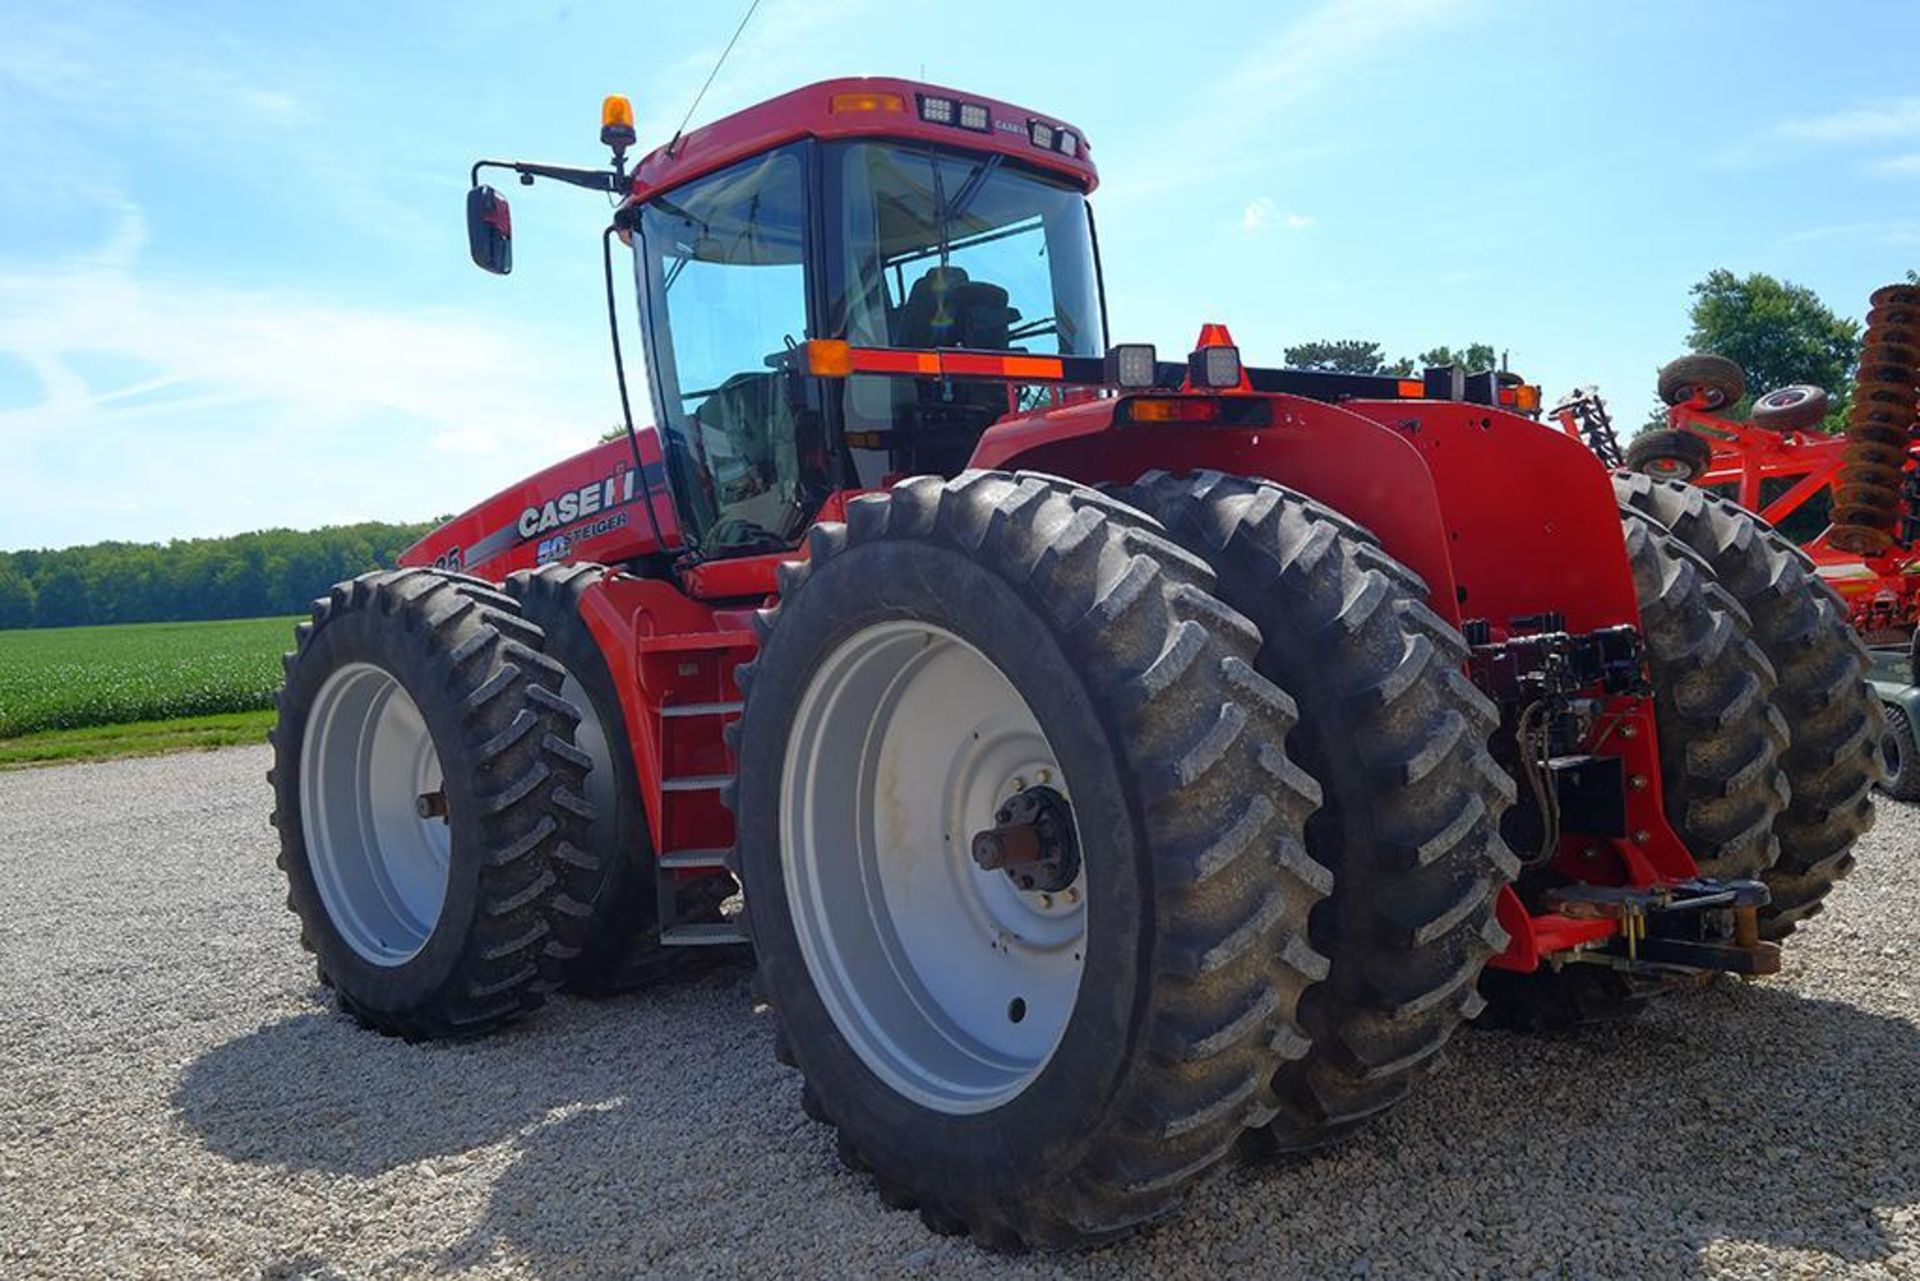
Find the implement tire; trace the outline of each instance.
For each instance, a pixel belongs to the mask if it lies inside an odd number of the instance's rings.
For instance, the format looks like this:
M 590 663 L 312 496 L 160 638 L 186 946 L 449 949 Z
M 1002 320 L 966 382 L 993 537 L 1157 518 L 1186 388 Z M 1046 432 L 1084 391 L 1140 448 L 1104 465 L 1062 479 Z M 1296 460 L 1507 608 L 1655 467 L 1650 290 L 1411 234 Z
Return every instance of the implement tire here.
M 1728 410 L 1746 395 L 1746 377 L 1741 367 L 1731 359 L 1711 353 L 1695 353 L 1672 360 L 1658 372 L 1657 388 L 1660 399 L 1669 406 L 1680 406 L 1699 397 L 1708 411 Z
M 480 580 L 421 569 L 374 572 L 333 588 L 299 627 L 278 700 L 273 784 L 280 856 L 302 937 L 343 1010 L 373 1029 L 413 1040 L 475 1037 L 540 1005 L 579 950 L 589 899 L 603 874 L 585 846 L 591 808 L 583 795 L 589 760 L 571 741 L 578 714 L 560 695 L 564 670 L 541 652 L 542 632 L 522 618 L 514 601 Z
M 545 651 L 566 669 L 562 695 L 582 713 L 575 741 L 594 763 L 585 785 L 595 812 L 585 846 L 603 870 L 601 882 L 586 899 L 591 911 L 584 925 L 580 954 L 566 965 L 566 987 L 584 995 L 599 996 L 633 991 L 712 961 L 730 949 L 662 946 L 656 898 L 655 856 L 625 720 L 614 682 L 603 655 L 580 613 L 580 599 L 608 573 L 599 565 L 573 564 L 518 571 L 508 577 L 504 589 L 519 602 L 524 615 L 546 633 Z M 731 878 L 718 877 L 681 889 L 683 903 L 699 898 L 704 915 L 717 921 L 717 906 L 732 890 Z
M 1757 879 L 1773 866 L 1779 850 L 1773 827 L 1789 801 L 1781 763 L 1788 739 L 1786 724 L 1773 704 L 1775 674 L 1751 636 L 1751 623 L 1698 556 L 1661 525 L 1628 508 L 1622 516 L 1653 688 L 1666 816 L 1706 876 Z M 1574 964 L 1527 974 L 1489 969 L 1481 988 L 1491 1004 L 1489 1023 L 1538 1029 L 1566 1026 L 1625 1015 L 1672 985 Z
M 1647 432 L 1630 440 L 1625 453 L 1625 466 L 1629 471 L 1681 482 L 1695 480 L 1709 469 L 1712 458 L 1711 446 L 1704 438 L 1684 429 L 1664 428 Z
M 1622 506 L 1658 522 L 1702 558 L 1751 623 L 1751 635 L 1778 677 L 1772 701 L 1790 735 L 1782 763 L 1792 799 L 1774 825 L 1779 860 L 1763 874 L 1773 898 L 1761 914 L 1762 936 L 1778 940 L 1821 910 L 1824 898 L 1853 865 L 1853 845 L 1874 823 L 1872 789 L 1885 770 L 1879 754 L 1884 731 L 1879 702 L 1867 680 L 1869 657 L 1838 595 L 1815 574 L 1799 550 L 1751 512 L 1697 488 L 1661 482 L 1642 476 L 1616 476 L 1615 489 Z
M 1156 471 L 1114 495 L 1161 521 L 1173 538 L 1214 567 L 1223 601 L 1252 620 L 1263 636 L 1255 667 L 1298 702 L 1301 716 L 1288 741 L 1290 753 L 1321 786 L 1325 802 L 1307 825 L 1308 853 L 1334 873 L 1334 892 L 1313 913 L 1311 942 L 1331 963 L 1329 979 L 1306 993 L 1301 1015 L 1313 1045 L 1306 1058 L 1283 1066 L 1276 1084 L 1281 1109 L 1267 1131 L 1279 1150 L 1300 1150 L 1331 1142 L 1397 1101 L 1428 1071 L 1458 1026 L 1481 1011 L 1476 984 L 1486 960 L 1507 943 L 1494 918 L 1494 898 L 1519 869 L 1498 828 L 1515 786 L 1487 749 L 1498 711 L 1464 674 L 1465 640 L 1427 607 L 1425 583 L 1382 550 L 1369 533 L 1333 511 L 1274 483 L 1205 472 L 1180 477 Z
M 1916 744 L 1913 725 L 1905 712 L 1899 708 L 1888 706 L 1883 708 L 1886 728 L 1883 744 L 1883 753 L 1886 764 L 1886 776 L 1879 785 L 1886 795 L 1896 800 L 1909 802 L 1920 801 L 1920 748 Z
M 764 646 L 736 675 L 747 698 L 738 743 L 737 845 L 762 994 L 776 1018 L 776 1054 L 801 1071 L 806 1111 L 836 1130 L 842 1160 L 873 1175 L 887 1205 L 918 1209 L 928 1227 L 1002 1249 L 1069 1246 L 1114 1236 L 1173 1210 L 1183 1192 L 1274 1114 L 1274 1073 L 1308 1048 L 1297 1018 L 1301 994 L 1327 967 L 1308 942 L 1308 916 L 1331 879 L 1304 851 L 1303 829 L 1318 789 L 1284 754 L 1295 706 L 1252 668 L 1258 634 L 1211 594 L 1212 574 L 1131 509 L 1063 480 L 971 471 L 951 481 L 917 477 L 849 504 L 847 524 L 814 527 L 806 560 L 783 567 L 779 610 L 763 612 Z M 1011 890 L 1018 878 L 973 864 L 968 836 L 995 822 L 994 806 L 1038 782 L 1065 797 L 1081 842 L 1078 879 L 1049 896 Z

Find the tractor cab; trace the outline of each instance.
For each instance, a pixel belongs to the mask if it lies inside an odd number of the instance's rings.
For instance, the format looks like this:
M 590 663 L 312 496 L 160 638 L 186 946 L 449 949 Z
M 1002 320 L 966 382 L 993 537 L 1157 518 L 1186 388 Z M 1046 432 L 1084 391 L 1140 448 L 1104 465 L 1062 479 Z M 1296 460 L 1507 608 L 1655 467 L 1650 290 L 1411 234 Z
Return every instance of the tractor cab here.
M 790 549 L 834 492 L 877 487 L 892 475 L 960 472 L 986 427 L 1021 403 L 1004 366 L 969 377 L 924 364 L 924 353 L 949 350 L 1005 357 L 1103 357 L 1104 310 L 1088 195 L 1097 178 L 1078 130 L 1011 105 L 898 80 L 836 80 L 794 91 L 671 141 L 608 187 L 625 194 L 614 224 L 633 252 L 652 402 L 681 542 L 698 561 Z M 504 202 L 487 192 L 485 233 L 505 223 Z M 861 353 L 860 368 L 820 368 L 851 350 Z M 535 176 L 570 178 L 551 167 L 531 167 Z

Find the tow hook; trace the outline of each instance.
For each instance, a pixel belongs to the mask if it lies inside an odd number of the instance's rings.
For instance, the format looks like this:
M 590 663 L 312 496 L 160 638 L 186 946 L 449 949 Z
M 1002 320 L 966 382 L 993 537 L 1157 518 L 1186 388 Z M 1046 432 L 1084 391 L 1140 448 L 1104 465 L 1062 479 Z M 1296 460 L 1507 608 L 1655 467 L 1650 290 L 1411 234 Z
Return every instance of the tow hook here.
M 1699 878 L 1650 887 L 1624 887 L 1572 884 L 1552 888 L 1544 894 L 1546 909 L 1572 918 L 1617 920 L 1619 933 L 1580 958 L 1642 973 L 1721 972 L 1755 977 L 1780 971 L 1780 946 L 1759 938 L 1758 910 L 1771 900 L 1767 887 L 1760 881 Z
M 971 839 L 971 854 L 976 864 L 986 871 L 1003 870 L 1023 892 L 1055 893 L 1069 888 L 1079 875 L 1080 861 L 1070 803 L 1054 789 L 1039 785 L 1014 794 L 994 815 L 997 826 L 977 832 Z

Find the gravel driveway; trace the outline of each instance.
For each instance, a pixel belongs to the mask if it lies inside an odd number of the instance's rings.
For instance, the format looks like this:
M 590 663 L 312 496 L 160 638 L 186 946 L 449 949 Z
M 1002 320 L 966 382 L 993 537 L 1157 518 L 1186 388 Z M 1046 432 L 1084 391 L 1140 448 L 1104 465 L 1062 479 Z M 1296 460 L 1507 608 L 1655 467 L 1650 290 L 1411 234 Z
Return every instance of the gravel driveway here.
M 376 1276 L 472 1271 L 518 1276 L 754 1274 L 1101 1275 L 1832 1275 L 1920 1277 L 1920 810 L 1888 804 L 1832 910 L 1792 945 L 1780 979 L 1673 1000 L 1640 1022 L 1558 1039 L 1466 1032 L 1438 1082 L 1334 1156 L 1233 1172 L 1204 1188 L 1184 1218 L 1119 1245 L 1083 1255 L 1000 1259 L 928 1234 L 836 1164 L 826 1132 L 801 1118 L 796 1078 L 773 1064 L 766 1022 L 750 1013 L 743 970 L 725 968 L 660 993 L 595 1004 L 563 999 L 520 1028 L 476 1046 L 409 1047 L 359 1030 L 333 1012 L 297 947 L 266 825 L 265 749 L 0 774 L 0 1275 Z

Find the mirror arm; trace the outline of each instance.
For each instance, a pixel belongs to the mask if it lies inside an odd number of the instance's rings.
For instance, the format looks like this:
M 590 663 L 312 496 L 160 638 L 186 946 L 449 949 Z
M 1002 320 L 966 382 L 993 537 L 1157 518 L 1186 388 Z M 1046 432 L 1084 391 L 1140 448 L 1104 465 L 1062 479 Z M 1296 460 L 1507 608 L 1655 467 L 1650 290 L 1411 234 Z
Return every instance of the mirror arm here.
M 598 169 L 587 169 L 514 161 L 480 160 L 473 165 L 470 172 L 470 184 L 478 187 L 480 171 L 484 168 L 508 169 L 519 175 L 523 185 L 531 185 L 536 177 L 543 177 L 580 187 L 612 194 L 622 194 L 627 179 L 618 170 Z

